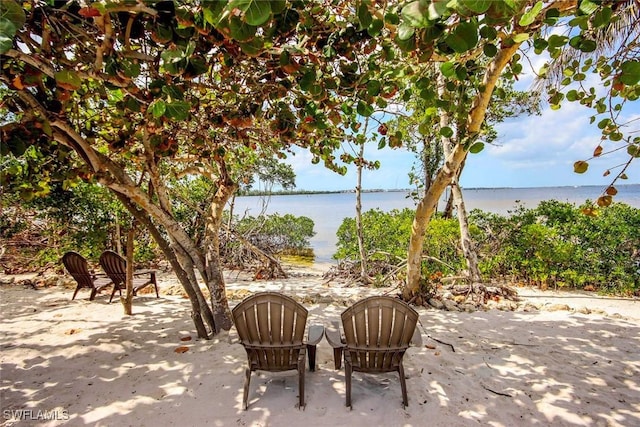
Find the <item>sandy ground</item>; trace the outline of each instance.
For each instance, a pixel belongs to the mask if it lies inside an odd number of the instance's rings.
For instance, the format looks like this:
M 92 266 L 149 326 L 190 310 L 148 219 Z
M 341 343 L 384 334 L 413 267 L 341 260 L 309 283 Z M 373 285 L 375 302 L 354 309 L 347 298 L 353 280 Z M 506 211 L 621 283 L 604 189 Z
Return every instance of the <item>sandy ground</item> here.
M 543 308 L 532 311 L 459 313 L 418 308 L 423 345 L 410 349 L 404 359 L 410 405 L 403 410 L 399 383 L 396 374 L 373 375 L 354 374 L 352 411 L 345 407 L 344 370 L 334 371 L 332 348 L 324 340 L 318 345 L 317 370 L 306 374 L 306 409 L 296 408 L 298 390 L 296 373 L 259 373 L 252 376 L 248 411 L 242 410 L 242 390 L 246 356 L 233 330 L 211 341 L 197 340 L 189 314 L 189 301 L 177 296 L 140 295 L 134 299 L 134 316 L 125 316 L 119 303 L 108 304 L 106 294 L 88 302 L 88 291 L 82 291 L 76 301 L 70 301 L 72 290 L 56 287 L 36 290 L 14 285 L 0 286 L 2 321 L 0 327 L 2 425 L 185 426 L 480 426 L 640 426 L 640 300 L 595 297 L 591 294 L 541 292 L 529 289 L 519 290 L 526 300 Z M 327 324 L 338 319 L 345 306 L 363 296 L 390 291 L 324 284 L 319 271 L 310 270 L 286 280 L 256 282 L 228 275 L 228 289 L 240 296 L 243 291 L 274 290 L 312 301 L 332 298 L 332 303 L 304 303 L 310 312 L 309 324 Z M 176 280 L 165 274 L 160 281 L 161 290 Z

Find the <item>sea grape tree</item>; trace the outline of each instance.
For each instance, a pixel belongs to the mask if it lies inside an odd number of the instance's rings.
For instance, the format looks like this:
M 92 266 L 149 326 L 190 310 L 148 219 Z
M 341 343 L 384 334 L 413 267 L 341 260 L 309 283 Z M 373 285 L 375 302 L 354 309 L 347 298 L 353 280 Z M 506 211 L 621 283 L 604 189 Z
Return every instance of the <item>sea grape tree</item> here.
M 571 0 L 550 2 L 519 0 L 490 1 L 486 0 L 465 0 L 439 1 L 419 0 L 406 3 L 401 10 L 401 21 L 395 36 L 397 42 L 402 49 L 422 61 L 437 62 L 447 88 L 472 80 L 475 89 L 470 98 L 470 108 L 461 112 L 459 104 L 439 96 L 430 85 L 420 89 L 425 99 L 430 100 L 438 115 L 450 115 L 457 118 L 454 127 L 443 127 L 439 132 L 446 138 L 456 135 L 456 141 L 417 207 L 408 253 L 408 270 L 405 297 L 419 291 L 421 280 L 421 259 L 424 234 L 442 193 L 463 165 L 469 151 L 478 149 L 476 138 L 480 134 L 492 98 L 496 93 L 500 79 L 517 79 L 522 72 L 524 55 L 521 51 L 530 46 L 539 54 L 548 53 L 552 58 L 565 48 L 587 53 L 598 46 L 593 37 L 593 27 L 611 26 L 623 15 L 637 15 L 637 5 L 634 1 L 615 2 L 609 1 Z M 621 108 L 619 100 L 636 100 L 640 91 L 638 84 L 639 75 L 633 72 L 638 65 L 637 48 L 617 50 L 618 54 L 603 60 L 610 71 L 597 75 L 608 89 L 602 99 L 614 100 L 609 104 L 600 101 L 598 107 L 604 112 L 610 107 L 614 111 Z M 632 135 L 624 141 L 631 159 L 637 157 L 640 140 Z M 556 32 L 566 27 L 571 36 L 559 36 Z M 424 77 L 417 72 L 414 78 L 416 87 Z M 549 99 L 554 105 L 561 100 L 560 94 Z M 596 94 L 596 88 L 588 88 L 585 93 Z M 604 199 L 599 204 L 606 205 L 610 200 Z M 637 47 L 637 37 L 631 44 Z M 620 78 L 624 78 L 624 85 L 620 85 Z M 637 29 L 637 18 L 632 25 Z M 606 85 L 607 81 L 619 83 Z M 609 192 L 615 193 L 613 185 Z M 580 94 L 572 94 L 576 99 Z
M 383 19 L 376 17 L 363 30 L 349 2 L 249 1 L 153 2 L 111 1 L 4 1 L 0 5 L 0 81 L 3 86 L 2 154 L 18 157 L 36 152 L 39 168 L 2 172 L 3 189 L 20 191 L 27 197 L 45 194 L 52 179 L 70 187 L 79 179 L 96 182 L 110 189 L 133 216 L 149 230 L 190 297 L 197 334 L 205 338 L 231 325 L 219 255 L 219 235 L 224 205 L 259 158 L 285 157 L 293 145 L 310 150 L 315 160 L 339 172 L 346 170 L 334 153 L 342 141 L 339 124 L 353 111 L 368 112 L 373 104 L 396 93 L 392 70 L 381 80 L 379 63 L 391 58 L 395 48 L 390 39 L 374 40 L 383 30 Z M 214 184 L 214 197 L 204 213 L 206 236 L 200 245 L 179 224 L 174 210 L 172 181 L 201 175 Z M 353 63 L 353 51 L 369 51 L 367 62 Z M 206 301 L 195 274 L 210 291 L 211 301 Z

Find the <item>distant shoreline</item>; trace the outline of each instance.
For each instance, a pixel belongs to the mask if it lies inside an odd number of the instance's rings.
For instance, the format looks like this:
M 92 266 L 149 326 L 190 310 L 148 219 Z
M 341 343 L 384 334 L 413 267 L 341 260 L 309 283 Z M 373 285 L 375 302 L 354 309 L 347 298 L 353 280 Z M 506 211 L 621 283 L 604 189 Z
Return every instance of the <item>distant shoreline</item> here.
M 329 194 L 354 194 L 356 189 L 344 189 L 342 190 L 288 190 L 267 192 L 263 191 L 252 191 L 239 193 L 238 197 L 267 196 L 300 195 Z M 545 186 L 523 187 L 462 187 L 463 190 L 471 190 L 475 191 L 482 190 L 513 190 L 520 189 L 524 190 L 529 189 L 554 189 L 577 188 L 602 188 L 602 192 L 606 191 L 607 185 L 582 185 L 578 186 L 572 185 L 559 185 L 557 186 Z M 363 189 L 361 193 L 374 193 L 411 192 L 416 190 L 409 188 L 402 189 Z M 614 186 L 617 188 L 636 186 L 640 185 L 640 183 L 629 183 Z

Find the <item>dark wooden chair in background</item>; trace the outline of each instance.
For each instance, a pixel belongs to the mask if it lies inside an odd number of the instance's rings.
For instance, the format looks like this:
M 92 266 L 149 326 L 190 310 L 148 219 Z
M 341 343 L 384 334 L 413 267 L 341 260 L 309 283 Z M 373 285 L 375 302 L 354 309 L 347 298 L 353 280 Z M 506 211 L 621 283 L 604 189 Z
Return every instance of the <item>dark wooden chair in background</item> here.
M 243 397 L 243 408 L 247 409 L 251 373 L 258 370 L 274 372 L 297 370 L 299 379 L 299 407 L 303 408 L 305 404 L 305 387 L 304 383 L 305 373 L 305 353 L 308 353 L 309 365 L 311 371 L 315 370 L 316 345 L 323 338 L 323 326 L 313 326 L 309 328 L 308 340 L 304 339 L 308 310 L 290 297 L 274 292 L 260 292 L 246 298 L 232 310 L 233 319 L 241 342 L 246 351 L 248 359 L 248 366 L 245 372 L 245 377 Z
M 91 289 L 89 300 L 93 300 L 98 292 L 112 284 L 112 280 L 107 277 L 98 275 L 89 269 L 87 260 L 77 252 L 69 251 L 62 256 L 62 261 L 67 271 L 74 279 L 78 283 L 71 300 L 74 300 L 79 290 L 84 289 Z
M 122 296 L 122 290 L 126 289 L 126 260 L 114 251 L 107 250 L 102 253 L 100 257 L 99 262 L 104 271 L 114 284 L 114 288 L 109 301 L 110 303 L 117 290 Z M 156 293 L 156 297 L 159 298 L 159 293 L 156 278 L 156 274 L 155 270 L 139 270 L 134 271 L 133 286 L 133 294 L 136 295 L 139 290 L 149 285 L 153 285 Z M 148 278 L 138 277 L 148 275 Z

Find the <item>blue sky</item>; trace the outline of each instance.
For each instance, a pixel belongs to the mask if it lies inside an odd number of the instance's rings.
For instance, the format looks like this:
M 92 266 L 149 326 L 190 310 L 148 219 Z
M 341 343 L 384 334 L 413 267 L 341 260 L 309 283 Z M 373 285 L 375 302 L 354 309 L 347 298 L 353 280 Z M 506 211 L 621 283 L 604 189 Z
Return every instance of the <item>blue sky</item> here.
M 602 136 L 595 123 L 590 125 L 590 116 L 595 112 L 576 103 L 564 102 L 559 110 L 554 111 L 545 106 L 540 116 L 522 116 L 497 125 L 498 138 L 493 145 L 486 145 L 482 152 L 469 155 L 461 180 L 463 187 L 472 188 L 577 186 L 586 185 L 598 185 L 607 186 L 618 170 L 613 168 L 609 177 L 602 177 L 605 171 L 627 160 L 626 149 L 589 161 L 589 170 L 583 174 L 573 173 L 574 161 L 589 159 Z M 379 151 L 372 145 L 364 154 L 371 160 L 380 160 L 381 166 L 379 170 L 365 171 L 363 182 L 363 189 L 384 189 L 409 188 L 408 174 L 415 160 L 412 154 L 402 149 L 386 149 Z M 353 189 L 356 184 L 355 166 L 351 168 L 345 177 L 330 171 L 320 164 L 312 165 L 310 153 L 299 152 L 287 159 L 296 173 L 296 189 L 301 190 L 340 190 Z M 625 104 L 625 115 L 627 119 L 638 118 L 627 129 L 637 135 L 640 130 L 640 102 Z M 618 184 L 640 184 L 640 159 L 634 162 L 626 172 L 628 179 Z M 532 79 L 526 76 L 520 81 L 521 91 L 530 86 Z M 613 143 L 606 141 L 605 152 L 614 147 Z

